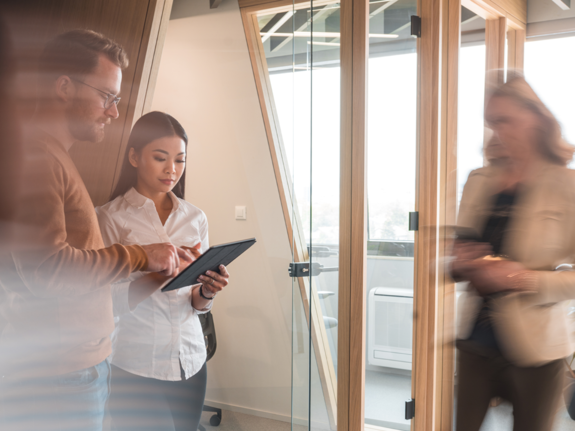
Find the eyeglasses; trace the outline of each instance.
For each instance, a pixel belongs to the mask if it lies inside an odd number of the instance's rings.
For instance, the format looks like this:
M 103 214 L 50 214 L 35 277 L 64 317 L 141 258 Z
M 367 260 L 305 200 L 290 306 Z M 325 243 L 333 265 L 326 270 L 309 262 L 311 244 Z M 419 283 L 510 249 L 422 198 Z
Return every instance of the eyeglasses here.
M 106 97 L 105 101 L 104 102 L 104 109 L 108 109 L 114 104 L 117 106 L 121 99 L 121 97 L 117 97 L 116 95 L 109 93 L 108 93 L 90 85 L 82 81 L 72 77 L 69 78 L 72 79 L 72 80 L 87 86 L 105 95 Z

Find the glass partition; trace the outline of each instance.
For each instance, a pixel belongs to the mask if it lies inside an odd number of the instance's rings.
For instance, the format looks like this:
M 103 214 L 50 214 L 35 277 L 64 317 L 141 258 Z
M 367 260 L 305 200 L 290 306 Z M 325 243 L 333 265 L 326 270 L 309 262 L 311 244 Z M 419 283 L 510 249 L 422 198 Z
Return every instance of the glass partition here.
M 340 30 L 339 26 L 340 8 L 337 2 L 323 3 L 317 6 L 311 2 L 295 4 L 283 10 L 261 11 L 258 18 L 270 104 L 277 133 L 274 143 L 279 164 L 284 171 L 284 187 L 288 195 L 289 216 L 293 233 L 292 243 L 293 257 L 293 319 L 292 368 L 293 388 L 292 397 L 293 423 L 312 428 L 336 429 L 338 294 L 339 203 L 340 103 Z
M 464 186 L 471 171 L 484 165 L 483 149 L 486 131 L 484 117 L 486 71 L 486 21 L 480 16 L 462 6 L 461 11 L 461 44 L 459 54 L 458 89 L 457 146 L 457 197 L 456 206 L 458 210 Z M 467 287 L 467 282 L 455 284 L 455 321 L 459 320 L 458 314 L 461 310 L 459 298 L 462 298 Z M 454 396 L 457 397 L 457 349 L 455 349 L 454 384 Z M 456 414 L 456 405 L 454 400 L 454 418 Z
M 472 170 L 483 166 L 483 150 L 485 130 L 484 123 L 484 113 L 486 66 L 485 25 L 485 20 L 468 9 L 461 7 L 461 46 L 459 54 L 458 117 L 457 176 L 457 204 L 459 204 L 464 186 L 469 174 Z
M 541 99 L 556 117 L 561 125 L 564 139 L 571 144 L 575 144 L 575 125 L 572 120 L 575 110 L 572 101 L 575 94 L 575 83 L 570 79 L 551 79 L 560 71 L 567 75 L 575 71 L 575 58 L 570 55 L 565 55 L 566 52 L 572 52 L 575 48 L 575 32 L 566 34 L 561 37 L 549 38 L 528 41 L 525 45 L 525 60 L 524 69 L 526 79 Z M 573 421 L 569 416 L 566 405 L 562 403 L 556 414 L 553 430 L 558 431 L 575 429 Z M 575 301 L 571 301 L 569 311 L 573 313 Z M 572 170 L 575 166 L 575 160 L 568 165 Z M 571 360 L 571 369 L 575 366 Z
M 413 0 L 400 0 L 396 2 L 371 2 L 369 12 L 368 113 L 368 194 L 367 305 L 367 338 L 365 392 L 365 424 L 395 430 L 409 430 L 411 421 L 405 419 L 405 402 L 412 397 L 411 375 L 413 360 L 412 350 L 414 273 L 414 233 L 408 230 L 409 213 L 415 210 L 416 189 L 417 109 L 417 40 L 411 36 L 411 16 L 417 14 L 417 2 Z
M 568 76 L 575 71 L 575 57 L 564 54 L 575 50 L 575 32 L 564 34 L 560 37 L 530 40 L 525 45 L 525 59 L 524 70 L 526 79 L 538 95 L 560 122 L 564 138 L 571 144 L 575 144 L 575 125 L 573 121 L 575 110 L 572 101 L 575 94 L 575 82 L 570 79 L 552 79 L 560 72 Z M 570 167 L 575 167 L 575 162 L 571 162 Z

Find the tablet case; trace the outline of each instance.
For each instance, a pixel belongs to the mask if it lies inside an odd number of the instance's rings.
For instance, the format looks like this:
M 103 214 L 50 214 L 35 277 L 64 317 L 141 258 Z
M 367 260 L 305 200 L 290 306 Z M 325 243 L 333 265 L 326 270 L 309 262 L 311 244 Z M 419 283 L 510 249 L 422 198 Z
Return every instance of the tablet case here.
M 168 282 L 161 290 L 164 292 L 173 290 L 192 285 L 198 284 L 198 279 L 200 275 L 204 275 L 208 271 L 219 272 L 219 265 L 227 266 L 255 243 L 257 239 L 253 238 L 245 240 L 213 246 L 209 249 L 177 276 Z

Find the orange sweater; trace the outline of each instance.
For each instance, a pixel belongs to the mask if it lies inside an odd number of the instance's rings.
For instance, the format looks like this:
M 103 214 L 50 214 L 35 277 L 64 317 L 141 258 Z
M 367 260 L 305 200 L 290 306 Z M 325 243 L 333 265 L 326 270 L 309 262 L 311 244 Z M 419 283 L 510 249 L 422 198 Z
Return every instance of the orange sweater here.
M 0 339 L 0 367 L 8 367 L 9 374 L 23 372 L 27 375 L 58 375 L 99 364 L 111 353 L 110 335 L 114 328 L 110 283 L 127 277 L 131 272 L 145 270 L 148 264 L 146 252 L 139 245 L 125 246 L 117 244 L 105 249 L 92 201 L 78 172 L 65 148 L 46 133 L 36 132 L 25 147 L 25 162 L 23 190 L 15 229 L 17 242 L 12 245 L 11 259 L 3 259 L 0 278 L 8 299 L 2 306 L 9 323 Z

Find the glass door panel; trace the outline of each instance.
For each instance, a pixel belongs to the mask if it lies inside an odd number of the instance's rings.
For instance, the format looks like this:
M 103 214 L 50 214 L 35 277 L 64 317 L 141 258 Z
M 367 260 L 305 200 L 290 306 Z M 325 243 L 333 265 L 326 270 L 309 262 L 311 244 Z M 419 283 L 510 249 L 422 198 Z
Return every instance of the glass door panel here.
M 410 421 L 405 419 L 405 401 L 412 398 L 411 392 L 414 274 L 414 235 L 408 228 L 409 212 L 415 211 L 416 182 L 417 96 L 417 52 L 416 39 L 410 36 L 411 15 L 417 15 L 417 2 L 413 0 L 370 1 L 369 27 L 368 100 L 368 233 L 367 266 L 367 338 L 365 396 L 365 418 L 366 428 L 371 425 L 397 430 L 410 430 Z
M 458 117 L 457 175 L 457 204 L 459 205 L 463 188 L 469 174 L 472 170 L 483 166 L 484 160 L 483 156 L 484 136 L 484 112 L 486 69 L 485 22 L 486 20 L 462 6 L 461 17 L 461 46 L 459 54 Z
M 277 132 L 274 143 L 279 167 L 283 172 L 292 232 L 293 271 L 292 414 L 293 424 L 309 429 L 336 429 L 338 280 L 339 217 L 340 91 L 340 50 L 339 3 L 322 3 L 317 6 L 312 2 L 294 4 L 288 8 L 259 13 L 257 21 L 267 78 L 269 99 Z
M 575 125 L 572 120 L 575 113 L 575 106 L 569 102 L 575 94 L 575 81 L 562 79 L 549 79 L 553 74 L 560 70 L 569 74 L 575 72 L 575 58 L 563 54 L 575 51 L 575 34 L 571 33 L 570 35 L 561 35 L 560 37 L 531 40 L 525 44 L 525 75 L 528 82 L 533 88 L 537 94 L 560 122 L 564 138 L 570 143 L 575 143 Z M 555 418 L 553 431 L 575 430 L 575 424 L 569 415 L 565 404 L 562 402 Z M 570 169 L 575 169 L 575 160 L 568 165 Z M 573 368 L 575 364 L 569 356 L 567 359 Z M 570 311 L 575 304 L 575 300 L 569 304 Z

